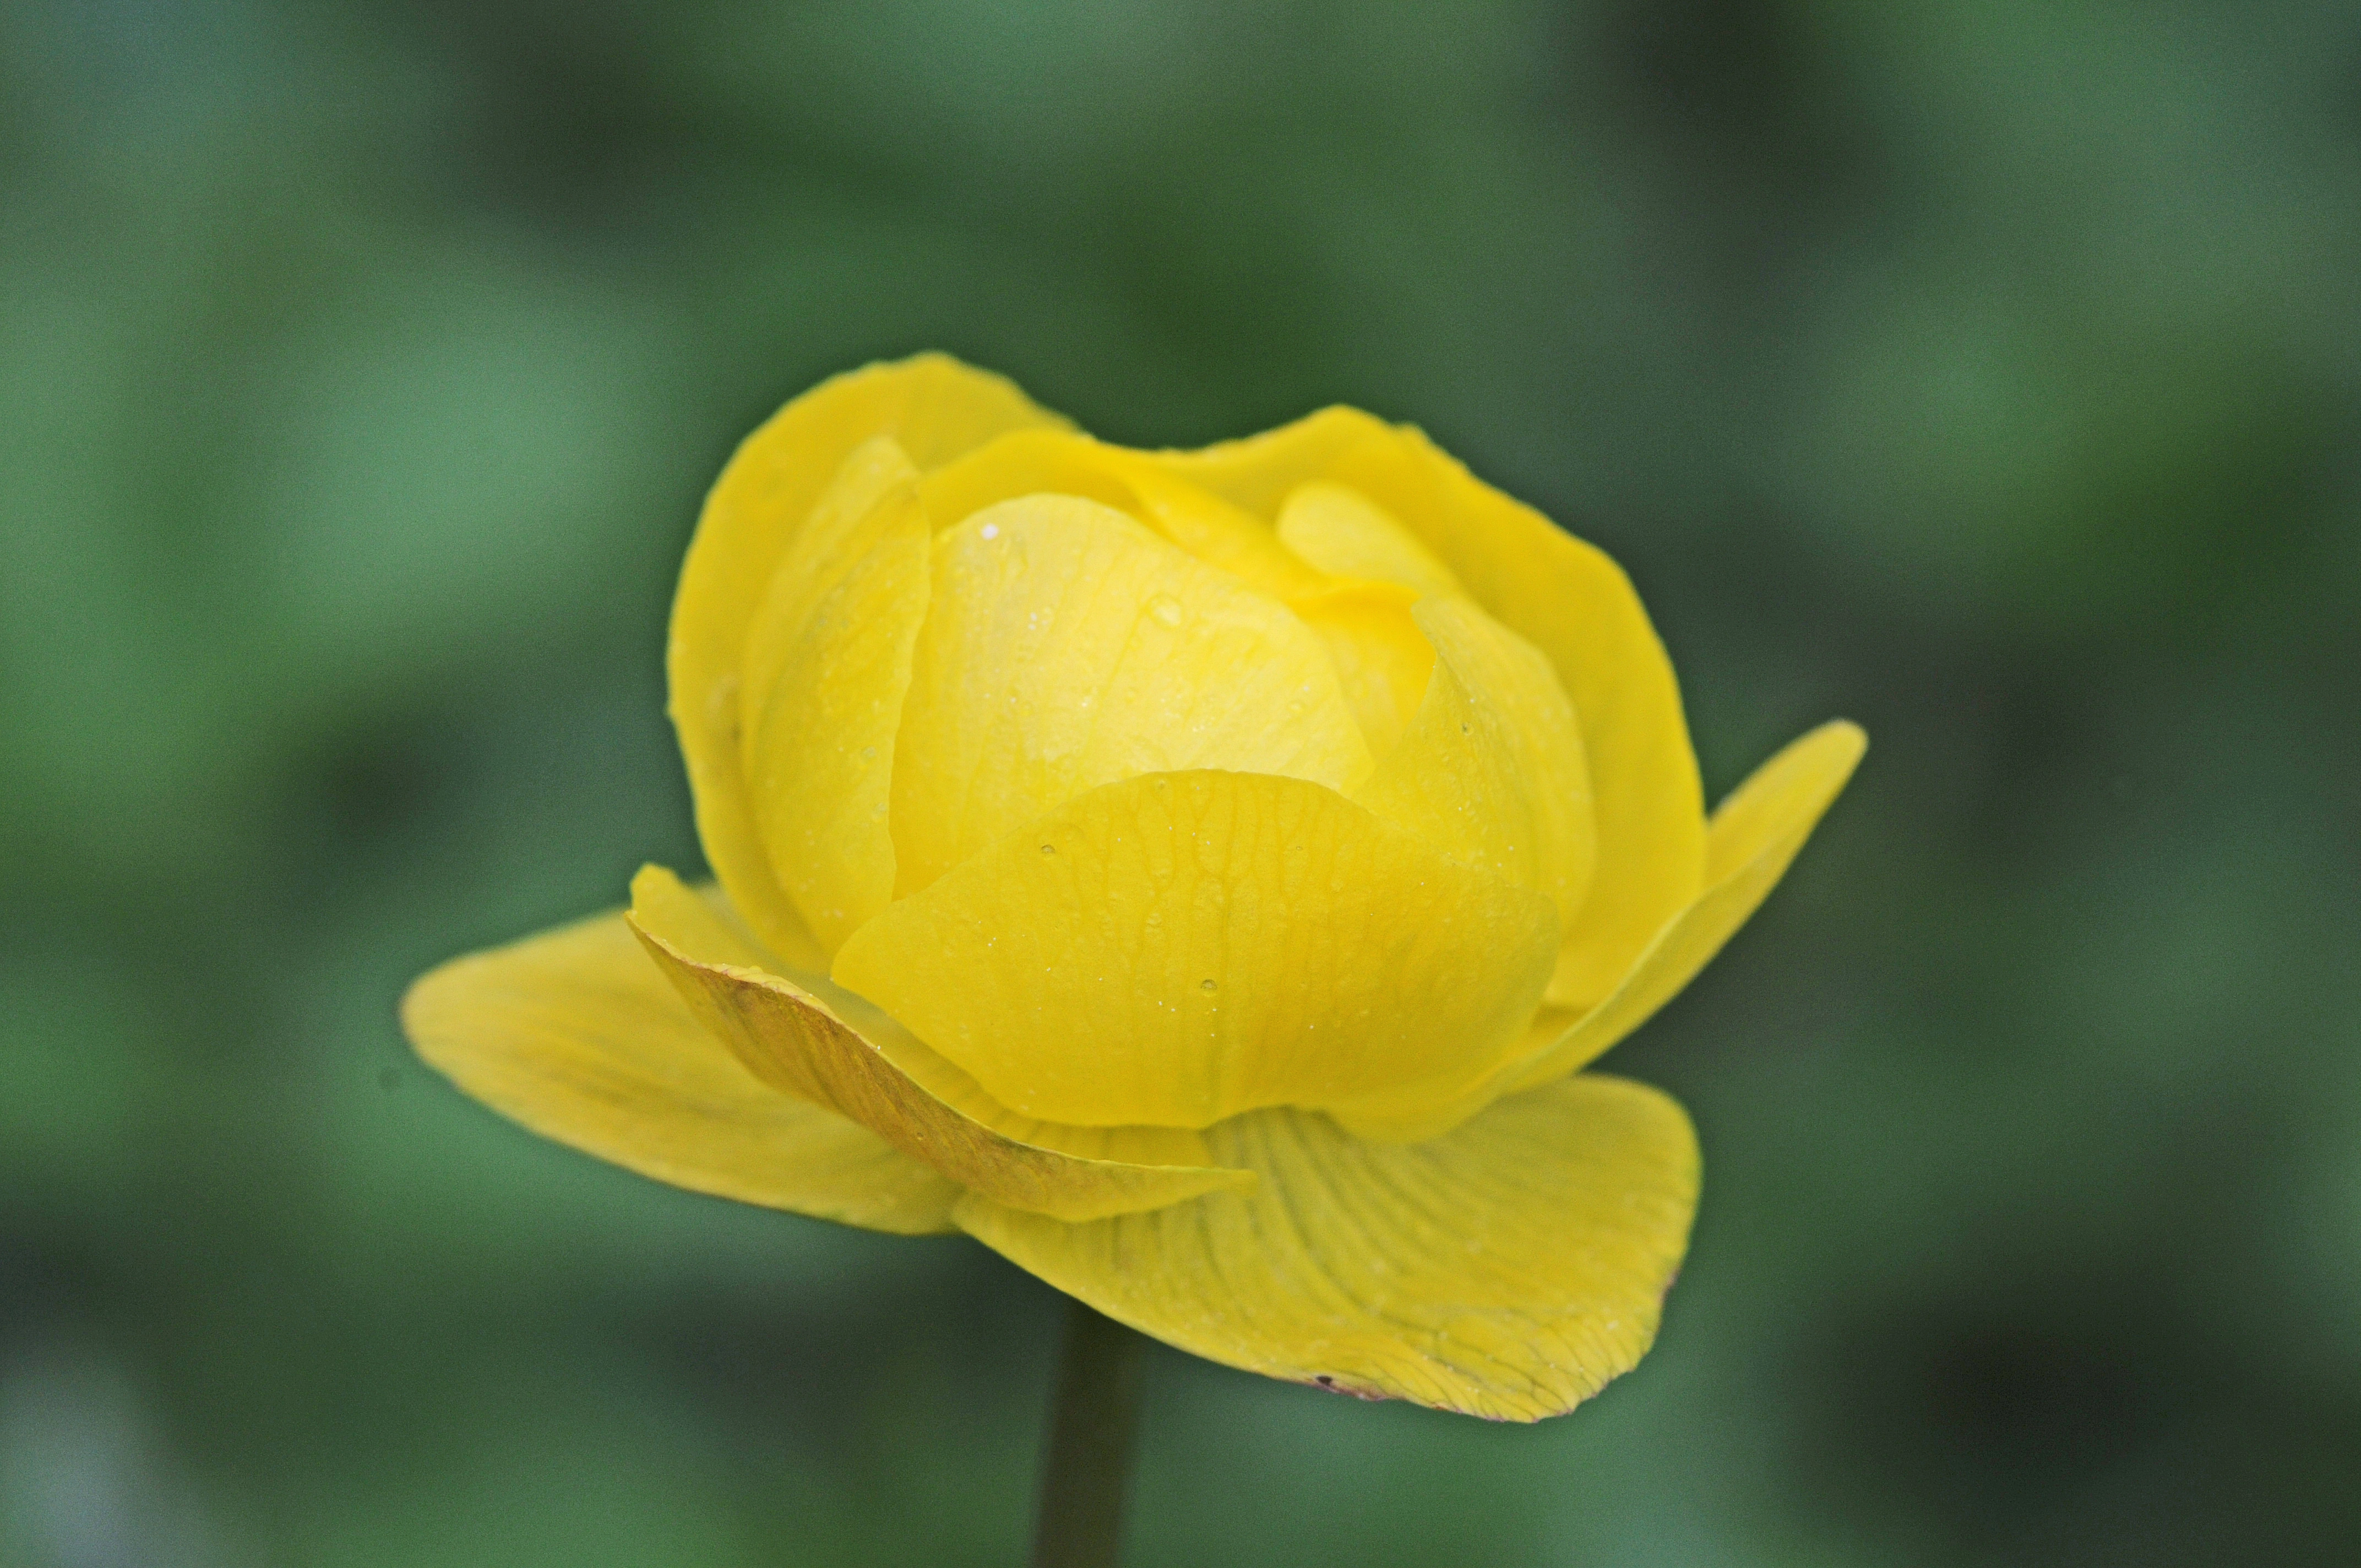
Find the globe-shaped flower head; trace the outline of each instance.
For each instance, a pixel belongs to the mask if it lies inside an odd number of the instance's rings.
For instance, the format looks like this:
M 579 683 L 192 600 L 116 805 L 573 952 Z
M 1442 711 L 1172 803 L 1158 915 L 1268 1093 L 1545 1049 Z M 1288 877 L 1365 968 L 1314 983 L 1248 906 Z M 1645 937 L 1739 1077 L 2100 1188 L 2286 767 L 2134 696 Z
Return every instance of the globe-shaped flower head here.
M 1209 1358 L 1336 1388 L 1516 1420 L 1563 1411 L 1638 1361 L 1686 1242 L 1698 1163 L 1686 1117 L 1653 1089 L 1579 1070 L 1680 990 L 1775 883 L 1861 753 L 1860 731 L 1833 723 L 1791 745 L 1707 819 L 1672 669 L 1626 577 L 1606 556 L 1475 478 L 1416 432 L 1340 408 L 1253 439 L 1187 454 L 1128 451 L 1082 436 L 999 379 L 933 356 L 840 377 L 793 402 L 739 450 L 708 500 L 683 573 L 671 629 L 671 697 L 715 887 L 642 871 L 629 911 L 445 966 L 414 988 L 405 1015 L 423 1053 L 468 1091 L 534 1129 L 673 1183 L 889 1231 L 961 1230 L 1111 1317 Z

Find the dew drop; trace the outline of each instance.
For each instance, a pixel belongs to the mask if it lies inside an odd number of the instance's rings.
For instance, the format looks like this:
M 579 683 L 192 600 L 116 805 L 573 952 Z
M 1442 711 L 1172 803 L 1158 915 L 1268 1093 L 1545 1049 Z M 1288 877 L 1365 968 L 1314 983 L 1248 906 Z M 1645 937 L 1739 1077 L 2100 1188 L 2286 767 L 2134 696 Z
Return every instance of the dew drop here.
M 1150 601 L 1149 613 L 1158 622 L 1169 628 L 1180 626 L 1185 618 L 1185 611 L 1177 601 L 1166 596 L 1159 595 Z
M 1054 855 L 1056 852 L 1054 845 L 1045 843 L 1040 846 L 1040 852 L 1045 855 Z
M 1000 526 L 996 523 L 985 523 L 979 530 L 980 536 L 983 539 L 988 541 L 997 538 L 1000 532 Z
M 1209 978 L 1202 981 L 1200 986 L 1201 990 L 1207 992 L 1214 992 L 1218 989 L 1217 981 Z

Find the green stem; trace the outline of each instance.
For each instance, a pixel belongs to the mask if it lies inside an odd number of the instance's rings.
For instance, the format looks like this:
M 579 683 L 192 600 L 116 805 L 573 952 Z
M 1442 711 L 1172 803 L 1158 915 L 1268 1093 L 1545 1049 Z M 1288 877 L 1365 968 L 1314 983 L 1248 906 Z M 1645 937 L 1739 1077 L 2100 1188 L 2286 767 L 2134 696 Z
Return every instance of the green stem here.
M 1043 1464 L 1032 1568 L 1113 1568 L 1118 1558 L 1123 1509 L 1140 1402 L 1143 1338 L 1136 1332 L 1071 1299 Z

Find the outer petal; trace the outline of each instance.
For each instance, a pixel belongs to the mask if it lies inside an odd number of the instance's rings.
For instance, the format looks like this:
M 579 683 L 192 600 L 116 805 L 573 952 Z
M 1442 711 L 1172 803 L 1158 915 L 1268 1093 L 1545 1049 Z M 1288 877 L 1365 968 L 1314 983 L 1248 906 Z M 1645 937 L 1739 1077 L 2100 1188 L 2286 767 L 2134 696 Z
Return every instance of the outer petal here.
M 1351 1122 L 1367 1135 L 1397 1138 L 1425 1137 L 1455 1125 L 1500 1094 L 1513 1094 L 1578 1070 L 1638 1027 L 1686 985 L 1755 910 L 1784 873 L 1865 751 L 1865 735 L 1850 722 L 1834 720 L 1792 743 L 1760 769 L 1724 802 L 1712 819 L 1709 886 L 1697 901 L 1663 928 L 1620 988 L 1541 1047 L 1505 1067 L 1492 1080 L 1456 1101 L 1422 1103 L 1399 1097 L 1389 1109 L 1364 1106 Z
M 708 497 L 687 554 L 674 607 L 668 652 L 670 708 L 688 768 L 701 841 L 721 883 L 774 951 L 806 963 L 819 954 L 791 899 L 776 885 L 758 834 L 749 793 L 741 774 L 739 668 L 748 628 L 778 560 L 849 453 L 879 435 L 895 440 L 923 472 L 1008 430 L 1060 423 L 1007 382 L 934 354 L 836 377 L 794 400 L 742 443 Z
M 913 893 L 994 841 L 1086 790 L 1124 777 L 1204 766 L 1282 774 L 1337 785 L 1357 783 L 1370 769 L 1368 752 L 1322 641 L 1285 608 L 1169 544 L 1124 514 L 1088 499 L 1044 493 L 985 508 L 937 541 L 932 606 L 918 637 L 893 784 L 893 827 L 903 893 Z
M 650 866 L 634 880 L 631 926 L 697 1018 L 763 1081 L 848 1117 L 960 1184 L 1014 1207 L 1080 1221 L 1173 1202 L 1219 1189 L 1252 1186 L 1250 1173 L 1211 1167 L 1202 1139 L 1166 1129 L 1059 1129 L 1005 1113 L 957 1070 L 911 1040 L 895 1041 L 889 1021 L 868 1015 L 858 1029 L 829 1000 L 792 980 L 744 963 L 751 951 L 667 872 Z
M 1554 671 L 1540 652 L 1464 598 L 1428 598 L 1414 608 L 1415 621 L 1435 650 L 1435 667 L 1422 704 L 1404 740 L 1352 798 L 1458 863 L 1477 867 L 1552 899 L 1564 928 L 1581 906 L 1590 881 L 1595 848 L 1590 794 L 1576 718 Z
M 837 956 L 835 979 L 885 1009 L 1015 1110 L 1064 1123 L 1202 1126 L 1261 1105 L 1332 1105 L 1369 1092 L 1431 1085 L 1446 1093 L 1508 1058 L 1537 1004 L 1557 947 L 1555 913 L 1543 896 L 1443 859 L 1323 786 L 1278 776 L 1205 772 L 1152 775 L 1100 787 L 983 851 L 856 932 Z
M 930 530 L 918 500 L 917 476 L 896 444 L 880 437 L 858 447 L 782 558 L 749 632 L 742 664 L 743 761 L 755 817 L 774 875 L 826 952 L 891 901 L 897 862 L 888 815 L 897 734 L 930 590 Z
M 447 963 L 413 983 L 401 1006 L 404 1027 L 422 1057 L 472 1096 L 536 1133 L 675 1186 L 873 1229 L 906 1234 L 947 1232 L 958 1186 L 858 1124 L 758 1081 L 696 1020 L 615 913 Z
M 1562 532 L 1538 512 L 1482 484 L 1413 429 L 1388 429 L 1338 453 L 1328 472 L 1387 508 L 1441 557 L 1489 612 L 1550 657 L 1579 717 L 1596 806 L 1598 860 L 1586 907 L 1571 927 L 1549 997 L 1554 1005 L 1587 1005 L 1612 991 L 1666 919 L 1693 901 L 1701 884 L 1705 848 L 1701 787 L 1671 665 L 1627 577 L 1606 554 Z
M 1530 1420 L 1565 1412 L 1638 1362 L 1653 1340 L 1664 1298 L 1684 1253 L 1697 1191 L 1697 1150 L 1686 1114 L 1664 1094 L 1630 1081 L 1586 1074 L 1500 1103 L 1448 1136 L 1413 1147 L 1360 1143 L 1315 1114 L 1267 1111 L 1222 1125 L 1210 1135 L 1218 1153 L 1259 1172 L 1263 1186 L 1252 1196 L 1219 1195 L 1148 1213 L 1071 1226 L 966 1197 L 956 1212 L 961 1226 L 1027 1270 L 1104 1313 L 1191 1353 L 1265 1375 L 1498 1419 Z

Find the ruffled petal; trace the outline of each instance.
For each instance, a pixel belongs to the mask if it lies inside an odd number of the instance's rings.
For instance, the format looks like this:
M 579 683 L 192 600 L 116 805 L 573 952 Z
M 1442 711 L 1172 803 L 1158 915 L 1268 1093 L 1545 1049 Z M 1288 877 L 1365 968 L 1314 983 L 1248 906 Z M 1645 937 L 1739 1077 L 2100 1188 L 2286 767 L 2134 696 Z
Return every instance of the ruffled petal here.
M 1496 1419 L 1529 1421 L 1565 1412 L 1637 1364 L 1653 1340 L 1664 1299 L 1684 1254 L 1697 1193 L 1698 1155 L 1687 1117 L 1667 1096 L 1628 1080 L 1585 1074 L 1499 1103 L 1448 1136 L 1411 1147 L 1359 1142 L 1314 1113 L 1265 1111 L 1225 1124 L 1208 1134 L 1217 1157 L 1257 1172 L 1260 1189 L 1086 1224 L 1064 1224 L 969 1197 L 956 1210 L 961 1226 L 1027 1270 L 1111 1317 L 1199 1356 L 1268 1376 Z
M 1366 1104 L 1346 1120 L 1364 1135 L 1409 1140 L 1428 1137 L 1457 1124 L 1499 1096 L 1512 1094 L 1576 1071 L 1637 1028 L 1687 984 L 1753 913 L 1783 874 L 1851 773 L 1867 747 L 1862 730 L 1848 721 L 1833 721 L 1797 740 L 1763 765 L 1722 804 L 1713 818 L 1708 861 L 1712 883 L 1694 905 L 1664 926 L 1619 990 L 1530 1053 L 1512 1059 L 1490 1080 L 1457 1099 L 1419 1103 L 1403 1097 L 1386 1105 Z
M 989 844 L 1092 787 L 1137 774 L 1204 767 L 1290 775 L 1336 786 L 1359 782 L 1372 764 L 1323 643 L 1283 606 L 1175 548 L 1125 514 L 1086 499 L 1044 493 L 988 506 L 936 541 L 931 607 L 917 640 L 898 745 L 891 809 L 902 894 L 915 893 Z
M 473 1097 L 540 1135 L 674 1186 L 881 1231 L 916 1234 L 947 1231 L 958 1185 L 844 1117 L 762 1083 L 696 1019 L 615 913 L 443 964 L 412 985 L 402 1004 L 403 1025 L 422 1058 Z
M 1013 1109 L 1064 1123 L 1200 1126 L 1265 1105 L 1333 1106 L 1372 1092 L 1450 1094 L 1508 1058 L 1536 1007 L 1557 948 L 1555 913 L 1545 897 L 1442 858 L 1322 785 L 1266 774 L 1196 772 L 1133 778 L 1093 791 L 972 858 L 855 933 L 839 953 L 833 978 L 882 1007 Z
M 835 377 L 791 402 L 742 443 L 708 497 L 686 560 L 673 613 L 667 659 L 672 715 L 687 764 L 701 841 L 721 883 L 772 950 L 802 964 L 824 960 L 795 903 L 773 876 L 741 768 L 741 662 L 750 624 L 773 579 L 776 564 L 852 449 L 877 436 L 893 440 L 923 473 L 1009 430 L 1061 424 L 1005 381 L 937 354 Z
M 669 872 L 648 866 L 634 879 L 631 926 L 696 1017 L 763 1081 L 847 1117 L 956 1182 L 1006 1205 L 1078 1221 L 1170 1203 L 1215 1190 L 1251 1187 L 1255 1178 L 1241 1170 L 1213 1168 L 1201 1138 L 1166 1128 L 1058 1128 L 1005 1112 L 958 1070 L 875 1014 L 863 1014 L 853 1002 L 747 962 L 761 955 Z

